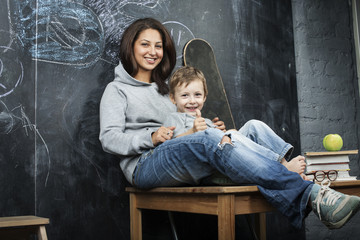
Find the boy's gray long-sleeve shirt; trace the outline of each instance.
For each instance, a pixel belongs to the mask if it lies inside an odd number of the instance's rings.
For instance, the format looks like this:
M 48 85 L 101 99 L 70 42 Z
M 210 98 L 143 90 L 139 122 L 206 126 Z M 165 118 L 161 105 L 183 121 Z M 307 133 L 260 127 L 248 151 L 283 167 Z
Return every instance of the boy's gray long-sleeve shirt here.
M 145 151 L 154 147 L 151 137 L 152 133 L 162 126 L 168 114 L 176 111 L 175 105 L 171 103 L 168 95 L 163 96 L 158 93 L 158 89 L 156 83 L 147 83 L 136 80 L 127 73 L 120 63 L 115 69 L 115 77 L 114 81 L 108 84 L 103 94 L 100 104 L 100 133 L 99 137 L 104 151 L 116 155 L 120 158 L 120 166 L 127 180 L 132 184 L 132 175 L 141 154 Z
M 177 136 L 186 132 L 191 129 L 194 125 L 195 117 L 188 114 L 186 113 L 177 112 L 169 114 L 164 123 L 165 126 L 174 126 L 176 127 L 174 131 L 173 132 L 173 137 L 177 137 Z M 216 127 L 210 119 L 204 118 L 206 123 L 208 127 L 212 128 Z

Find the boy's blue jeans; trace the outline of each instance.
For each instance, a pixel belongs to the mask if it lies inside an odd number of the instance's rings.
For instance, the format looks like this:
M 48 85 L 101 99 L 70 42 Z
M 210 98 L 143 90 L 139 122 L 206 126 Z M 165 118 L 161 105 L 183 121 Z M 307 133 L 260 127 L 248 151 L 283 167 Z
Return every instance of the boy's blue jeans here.
M 263 122 L 255 120 L 251 120 L 244 125 L 232 139 L 232 144 L 220 144 L 225 133 L 217 129 L 208 129 L 204 131 L 170 140 L 165 142 L 154 149 L 143 154 L 136 167 L 133 178 L 133 184 L 140 188 L 150 188 L 164 186 L 178 186 L 186 184 L 197 185 L 201 179 L 210 175 L 216 170 L 227 176 L 234 182 L 256 184 L 266 200 L 288 218 L 295 227 L 301 228 L 307 204 L 313 183 L 302 179 L 298 173 L 288 171 L 279 161 L 292 149 L 291 145 L 285 142 L 278 136 Z

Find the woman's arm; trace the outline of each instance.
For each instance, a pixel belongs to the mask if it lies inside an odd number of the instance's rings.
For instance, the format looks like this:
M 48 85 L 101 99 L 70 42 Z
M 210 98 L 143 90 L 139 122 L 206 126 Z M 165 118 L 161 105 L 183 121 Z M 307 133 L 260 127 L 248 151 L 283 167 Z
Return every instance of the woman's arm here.
M 125 155 L 123 156 L 140 154 L 145 149 L 155 148 L 152 139 L 153 128 L 141 128 L 131 131 L 125 132 L 126 122 L 126 111 L 128 104 L 126 97 L 118 87 L 114 84 L 110 83 L 106 88 L 103 94 L 100 105 L 100 133 L 99 137 L 104 151 L 118 155 Z
M 226 132 L 226 127 L 223 121 L 220 121 L 218 117 L 216 117 L 212 120 L 213 124 L 217 127 L 216 128 L 224 132 Z

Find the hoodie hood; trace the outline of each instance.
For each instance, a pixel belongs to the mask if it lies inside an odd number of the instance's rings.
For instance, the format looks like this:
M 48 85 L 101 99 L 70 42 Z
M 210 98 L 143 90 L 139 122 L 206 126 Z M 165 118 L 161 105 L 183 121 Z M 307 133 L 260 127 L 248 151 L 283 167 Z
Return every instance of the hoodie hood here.
M 148 86 L 152 84 L 150 83 L 148 83 L 137 80 L 135 78 L 131 77 L 129 73 L 125 70 L 121 63 L 115 68 L 115 76 L 114 81 L 122 82 L 123 83 L 134 86 Z

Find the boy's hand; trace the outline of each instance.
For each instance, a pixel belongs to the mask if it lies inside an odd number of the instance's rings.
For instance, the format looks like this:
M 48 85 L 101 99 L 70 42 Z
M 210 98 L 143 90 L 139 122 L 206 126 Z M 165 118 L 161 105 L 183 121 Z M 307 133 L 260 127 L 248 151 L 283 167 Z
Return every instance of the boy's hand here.
M 201 117 L 201 113 L 199 109 L 196 109 L 196 117 L 194 121 L 193 131 L 194 133 L 200 131 L 206 130 L 207 128 L 207 126 L 204 118 Z
M 156 146 L 166 141 L 171 139 L 173 135 L 173 131 L 175 128 L 174 126 L 168 127 L 161 126 L 159 129 L 152 134 L 152 139 L 154 146 Z
M 213 124 L 217 127 L 216 128 L 224 132 L 226 132 L 226 128 L 224 122 L 219 120 L 219 119 L 220 118 L 216 117 L 212 120 Z

